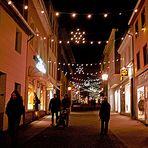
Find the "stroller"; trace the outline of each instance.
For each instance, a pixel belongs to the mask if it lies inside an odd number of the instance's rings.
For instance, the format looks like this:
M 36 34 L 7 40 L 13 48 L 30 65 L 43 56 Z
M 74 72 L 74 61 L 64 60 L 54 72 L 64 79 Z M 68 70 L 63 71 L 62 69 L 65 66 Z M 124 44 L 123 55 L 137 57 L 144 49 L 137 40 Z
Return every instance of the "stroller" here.
M 68 111 L 67 109 L 61 109 L 59 119 L 58 117 L 57 123 L 57 127 L 61 126 L 66 127 L 66 124 Z

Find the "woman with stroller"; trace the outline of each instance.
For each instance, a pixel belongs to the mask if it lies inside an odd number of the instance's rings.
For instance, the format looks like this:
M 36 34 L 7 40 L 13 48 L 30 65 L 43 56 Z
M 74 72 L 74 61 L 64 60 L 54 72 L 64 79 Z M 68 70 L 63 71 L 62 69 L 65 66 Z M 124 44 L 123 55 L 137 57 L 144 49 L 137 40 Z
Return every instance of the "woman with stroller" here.
M 63 99 L 62 100 L 62 104 L 63 110 L 67 110 L 66 121 L 66 126 L 68 126 L 69 122 L 69 116 L 70 112 L 71 100 L 68 96 L 68 94 L 65 94 Z

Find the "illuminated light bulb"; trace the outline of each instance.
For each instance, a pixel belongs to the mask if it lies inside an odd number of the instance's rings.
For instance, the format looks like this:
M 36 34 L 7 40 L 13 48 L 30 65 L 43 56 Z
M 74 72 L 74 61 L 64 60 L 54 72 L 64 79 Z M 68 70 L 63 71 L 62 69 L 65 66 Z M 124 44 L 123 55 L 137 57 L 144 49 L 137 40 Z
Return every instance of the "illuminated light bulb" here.
M 93 44 L 93 41 L 89 42 L 92 44 Z
M 44 11 L 42 9 L 41 13 L 44 14 Z
M 12 3 L 12 1 L 8 1 L 8 5 L 11 5 Z
M 82 33 L 85 34 L 85 32 Z
M 108 15 L 109 14 L 104 14 L 105 19 Z
M 119 15 L 122 15 L 122 13 L 119 13 Z
M 90 19 L 92 16 L 91 14 L 88 14 L 87 17 L 88 18 Z
M 26 6 L 25 4 L 24 9 L 27 10 L 28 8 L 27 4 Z
M 124 37 L 122 37 L 121 40 L 124 40 Z
M 39 35 L 37 32 L 36 36 L 40 36 Z
M 51 42 L 55 42 L 54 41 L 52 38 Z
M 108 43 L 108 41 L 105 42 Z
M 73 31 L 70 33 L 73 34 Z
M 134 12 L 137 13 L 138 11 L 138 9 L 135 9 Z
M 81 39 L 84 41 L 85 39 L 86 38 Z
M 62 42 L 63 41 L 59 41 L 60 45 Z
M 85 42 L 86 41 L 81 42 L 84 44 Z
M 98 44 L 101 44 L 101 41 L 98 41 Z
M 45 40 L 46 40 L 46 37 L 42 38 Z
M 75 18 L 76 17 L 76 13 L 72 13 L 72 17 Z
M 57 13 L 54 15 L 59 16 L 59 12 L 55 12 Z
M 73 36 L 76 37 L 76 35 Z
M 67 41 L 67 45 L 68 44 L 71 42 Z
M 73 38 L 70 39 L 73 40 Z
M 81 30 L 79 29 L 78 27 L 77 31 Z

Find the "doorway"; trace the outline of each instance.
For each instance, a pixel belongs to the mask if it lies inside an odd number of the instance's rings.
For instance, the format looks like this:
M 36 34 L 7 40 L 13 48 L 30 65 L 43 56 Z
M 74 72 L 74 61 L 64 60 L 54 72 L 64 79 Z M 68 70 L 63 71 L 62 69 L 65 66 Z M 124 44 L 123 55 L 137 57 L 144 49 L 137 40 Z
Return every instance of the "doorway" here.
M 5 109 L 5 103 L 6 89 L 6 74 L 1 72 L 0 73 L 0 130 L 4 129 L 3 128 L 3 120 Z

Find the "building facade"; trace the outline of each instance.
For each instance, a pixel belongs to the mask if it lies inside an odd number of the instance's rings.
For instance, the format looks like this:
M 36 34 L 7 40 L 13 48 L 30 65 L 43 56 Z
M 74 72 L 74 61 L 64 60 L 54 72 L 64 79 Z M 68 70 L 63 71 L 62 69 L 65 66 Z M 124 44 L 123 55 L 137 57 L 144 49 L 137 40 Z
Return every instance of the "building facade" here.
M 134 11 L 129 21 L 129 25 L 132 29 L 133 30 L 129 33 L 133 34 L 134 55 L 135 74 L 135 97 L 135 101 L 136 117 L 137 119 L 142 121 L 147 124 L 148 124 L 148 1 L 143 0 L 139 0 L 136 5 L 134 10 L 138 10 L 136 11 Z
M 11 92 L 15 89 L 19 91 L 22 96 L 25 108 L 25 115 L 21 123 L 26 123 L 46 114 L 48 111 L 48 105 L 50 100 L 56 92 L 58 88 L 57 85 L 57 57 L 58 29 L 58 25 L 51 2 L 50 0 L 45 3 L 41 0 L 19 0 L 21 1 L 13 0 L 11 1 L 3 0 L 0 3 L 0 25 L 1 23 L 0 32 L 1 35 L 0 40 L 1 45 L 0 50 L 0 89 L 0 98 L 0 130 L 5 130 L 7 127 L 7 118 L 5 114 L 5 108 L 8 101 L 10 97 Z M 34 94 L 35 92 L 40 100 L 39 109 L 38 113 L 35 111 L 34 106 Z
M 103 71 L 104 72 L 108 74 L 108 79 L 105 85 L 107 85 L 107 89 L 109 102 L 111 106 L 111 110 L 114 111 L 119 111 L 121 109 L 117 108 L 117 104 L 120 104 L 120 98 L 118 97 L 119 93 L 119 88 L 118 83 L 119 85 L 120 79 L 119 81 L 120 75 L 119 71 L 120 63 L 119 54 L 117 53 L 116 42 L 115 43 L 116 35 L 116 29 L 112 29 L 108 42 L 105 47 L 103 54 L 104 54 Z

